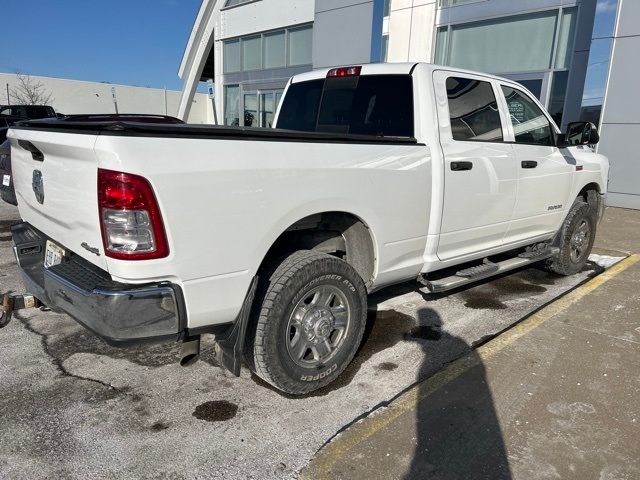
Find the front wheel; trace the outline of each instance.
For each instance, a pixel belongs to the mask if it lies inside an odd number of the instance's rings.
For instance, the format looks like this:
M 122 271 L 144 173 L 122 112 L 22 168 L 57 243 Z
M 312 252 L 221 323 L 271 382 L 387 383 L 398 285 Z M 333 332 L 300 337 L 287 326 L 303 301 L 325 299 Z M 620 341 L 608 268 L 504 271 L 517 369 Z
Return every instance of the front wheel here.
M 586 263 L 590 254 L 595 240 L 596 228 L 595 216 L 591 210 L 590 205 L 581 200 L 577 200 L 573 205 L 569 212 L 562 227 L 559 244 L 560 251 L 557 257 L 549 261 L 547 265 L 551 271 L 563 275 L 572 275 L 582 270 Z
M 298 251 L 286 258 L 264 282 L 261 295 L 257 300 L 262 302 L 261 308 L 254 316 L 249 332 L 249 340 L 246 353 L 249 366 L 260 377 L 280 390 L 290 394 L 305 394 L 329 384 L 338 377 L 352 360 L 361 342 L 366 322 L 367 300 L 364 283 L 355 270 L 343 260 L 326 254 L 310 251 Z

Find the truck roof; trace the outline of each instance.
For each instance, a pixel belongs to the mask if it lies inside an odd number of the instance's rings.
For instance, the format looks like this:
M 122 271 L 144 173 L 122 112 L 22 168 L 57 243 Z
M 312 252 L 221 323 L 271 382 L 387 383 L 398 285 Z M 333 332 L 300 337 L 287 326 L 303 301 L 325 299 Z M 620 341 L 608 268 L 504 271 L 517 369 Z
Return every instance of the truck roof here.
M 410 74 L 417 65 L 424 65 L 429 71 L 441 70 L 478 75 L 499 80 L 510 83 L 514 81 L 487 73 L 434 64 L 421 62 L 403 62 L 401 63 L 387 63 L 361 64 L 362 69 L 360 75 L 402 75 Z M 336 67 L 324 68 L 296 75 L 291 79 L 291 83 L 296 83 L 305 81 L 322 79 L 326 77 L 328 72 L 334 68 L 340 68 L 343 66 L 334 66 Z

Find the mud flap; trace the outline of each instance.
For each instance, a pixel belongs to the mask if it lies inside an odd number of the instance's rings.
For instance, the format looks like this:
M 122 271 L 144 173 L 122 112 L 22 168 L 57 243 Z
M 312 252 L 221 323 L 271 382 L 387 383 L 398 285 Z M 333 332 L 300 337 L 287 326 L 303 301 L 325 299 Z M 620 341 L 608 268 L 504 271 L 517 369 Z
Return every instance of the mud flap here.
M 220 365 L 228 370 L 237 377 L 239 377 L 242 363 L 247 327 L 251 310 L 257 287 L 259 277 L 255 276 L 252 280 L 249 289 L 237 318 L 232 327 L 226 332 L 220 335 L 216 335 L 216 359 Z

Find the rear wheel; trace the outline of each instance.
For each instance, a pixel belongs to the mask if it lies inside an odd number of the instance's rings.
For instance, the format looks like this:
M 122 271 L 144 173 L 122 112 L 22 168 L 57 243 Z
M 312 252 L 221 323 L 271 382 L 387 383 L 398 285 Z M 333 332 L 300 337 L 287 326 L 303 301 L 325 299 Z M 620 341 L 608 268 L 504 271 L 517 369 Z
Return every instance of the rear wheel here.
M 583 269 L 587 261 L 595 240 L 596 228 L 595 216 L 588 204 L 580 199 L 575 202 L 570 211 L 562 227 L 559 244 L 560 251 L 557 257 L 548 262 L 549 269 L 556 273 L 563 275 L 571 275 L 577 273 Z
M 262 302 L 260 310 L 253 317 L 246 354 L 249 366 L 259 377 L 288 394 L 305 394 L 329 384 L 343 371 L 353 358 L 360 344 L 366 323 L 367 300 L 364 283 L 355 270 L 343 260 L 326 254 L 309 251 L 298 251 L 286 258 L 263 283 L 260 297 L 256 300 Z

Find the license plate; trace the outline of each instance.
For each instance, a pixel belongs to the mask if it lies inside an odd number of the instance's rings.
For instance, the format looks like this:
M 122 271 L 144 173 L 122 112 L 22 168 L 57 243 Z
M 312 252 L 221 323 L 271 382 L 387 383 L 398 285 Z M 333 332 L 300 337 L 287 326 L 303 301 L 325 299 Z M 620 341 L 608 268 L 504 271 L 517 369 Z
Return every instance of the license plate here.
M 3 176 L 3 183 L 2 181 L 3 186 L 9 186 L 10 184 L 11 175 L 6 174 L 4 175 Z
M 46 243 L 45 257 L 44 262 L 44 267 L 47 268 L 57 265 L 61 263 L 63 259 L 66 251 L 54 243 L 48 240 Z

